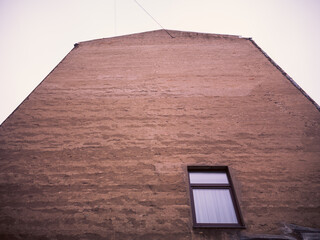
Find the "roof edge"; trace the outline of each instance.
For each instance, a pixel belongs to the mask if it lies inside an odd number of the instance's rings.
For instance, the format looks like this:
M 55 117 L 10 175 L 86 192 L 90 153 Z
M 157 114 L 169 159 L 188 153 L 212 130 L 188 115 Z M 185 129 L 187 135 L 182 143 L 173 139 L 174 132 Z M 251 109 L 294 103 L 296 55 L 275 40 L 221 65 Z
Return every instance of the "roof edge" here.
M 289 75 L 273 60 L 266 52 L 261 49 L 255 41 L 251 38 L 245 38 L 248 39 L 269 61 L 272 64 L 284 75 L 287 79 L 288 80 L 304 95 L 317 109 L 320 113 L 320 106 L 304 91 Z
M 30 93 L 23 99 L 20 103 L 5 119 L 1 124 L 0 122 L 0 127 L 4 127 L 3 126 L 8 119 L 16 112 L 25 101 L 27 101 L 33 92 L 36 91 L 37 87 L 38 89 L 42 83 L 48 78 L 67 57 L 69 54 L 77 48 L 77 47 L 76 43 L 73 48 L 65 55 L 51 71 L 44 77 Z
M 81 41 L 74 44 L 75 46 L 81 44 L 89 43 L 91 42 L 104 40 L 115 39 L 125 37 L 133 36 L 141 34 L 149 34 L 155 32 L 163 32 L 168 34 L 169 31 L 170 38 L 172 34 L 174 36 L 171 38 L 175 38 L 174 34 L 188 34 L 207 35 L 220 37 L 231 38 L 243 38 L 242 36 L 238 35 L 230 35 L 226 34 L 210 33 L 201 32 L 189 31 L 178 30 L 166 29 L 155 29 L 157 30 L 153 30 L 142 32 L 130 33 L 128 34 L 110 37 L 94 39 L 85 41 Z

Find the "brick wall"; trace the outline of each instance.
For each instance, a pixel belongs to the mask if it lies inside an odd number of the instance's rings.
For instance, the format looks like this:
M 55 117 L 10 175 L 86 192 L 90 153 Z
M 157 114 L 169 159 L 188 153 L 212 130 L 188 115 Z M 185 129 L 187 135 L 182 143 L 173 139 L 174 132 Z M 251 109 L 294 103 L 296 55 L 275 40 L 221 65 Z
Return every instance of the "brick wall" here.
M 272 64 L 250 40 L 234 36 L 192 33 L 171 31 L 175 38 L 171 38 L 163 30 L 121 37 L 79 43 L 54 70 L 0 127 L 0 236 L 4 239 L 206 239 L 236 239 L 243 235 L 258 234 L 280 234 L 282 222 L 318 228 L 320 220 L 320 114 L 316 107 Z M 189 165 L 226 165 L 230 167 L 236 191 L 246 226 L 246 230 L 193 230 L 186 168 Z

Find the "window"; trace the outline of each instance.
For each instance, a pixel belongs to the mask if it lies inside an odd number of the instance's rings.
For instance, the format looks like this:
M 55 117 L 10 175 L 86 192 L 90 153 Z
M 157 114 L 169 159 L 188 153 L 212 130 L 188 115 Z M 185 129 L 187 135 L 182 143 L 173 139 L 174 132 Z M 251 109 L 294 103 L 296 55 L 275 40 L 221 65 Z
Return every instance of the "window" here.
M 189 166 L 188 170 L 193 218 L 193 223 L 194 227 L 205 227 L 228 228 L 244 228 L 243 220 L 240 211 L 233 186 L 228 168 L 227 166 L 219 167 L 211 167 Z

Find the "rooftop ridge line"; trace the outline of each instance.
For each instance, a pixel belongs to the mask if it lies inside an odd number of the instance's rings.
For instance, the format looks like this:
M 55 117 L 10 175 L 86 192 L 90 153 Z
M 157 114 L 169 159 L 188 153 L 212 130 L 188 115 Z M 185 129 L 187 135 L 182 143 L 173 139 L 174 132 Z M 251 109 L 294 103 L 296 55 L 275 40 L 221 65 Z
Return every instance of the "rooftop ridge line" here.
M 100 41 L 104 40 L 115 39 L 123 37 L 127 37 L 142 34 L 150 34 L 154 32 L 168 32 L 172 34 L 177 33 L 181 34 L 185 33 L 188 34 L 205 35 L 218 36 L 222 37 L 239 38 L 245 38 L 239 35 L 231 35 L 227 34 L 209 33 L 202 32 L 188 31 L 179 30 L 165 29 L 159 29 L 161 28 L 153 30 L 142 32 L 131 33 L 123 35 L 109 37 L 103 38 L 94 39 L 83 41 L 81 41 L 74 44 L 76 45 L 83 44 L 96 41 Z M 173 35 L 173 38 L 171 38 L 173 41 L 176 36 Z

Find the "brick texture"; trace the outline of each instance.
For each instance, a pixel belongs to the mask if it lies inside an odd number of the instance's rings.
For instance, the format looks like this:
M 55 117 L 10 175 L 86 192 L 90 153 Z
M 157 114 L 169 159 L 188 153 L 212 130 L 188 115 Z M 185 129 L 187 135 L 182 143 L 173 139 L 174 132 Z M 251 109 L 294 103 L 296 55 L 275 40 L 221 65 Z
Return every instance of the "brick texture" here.
M 146 33 L 79 43 L 0 127 L 0 239 L 7 239 L 182 239 L 238 239 L 241 235 L 260 234 L 280 234 L 279 226 L 284 222 L 305 226 L 320 228 L 320 114 L 318 110 L 262 53 L 249 39 L 232 36 L 171 31 L 173 38 L 160 30 Z M 230 169 L 246 226 L 245 230 L 231 230 L 193 229 L 186 169 L 188 165 L 227 165 Z

